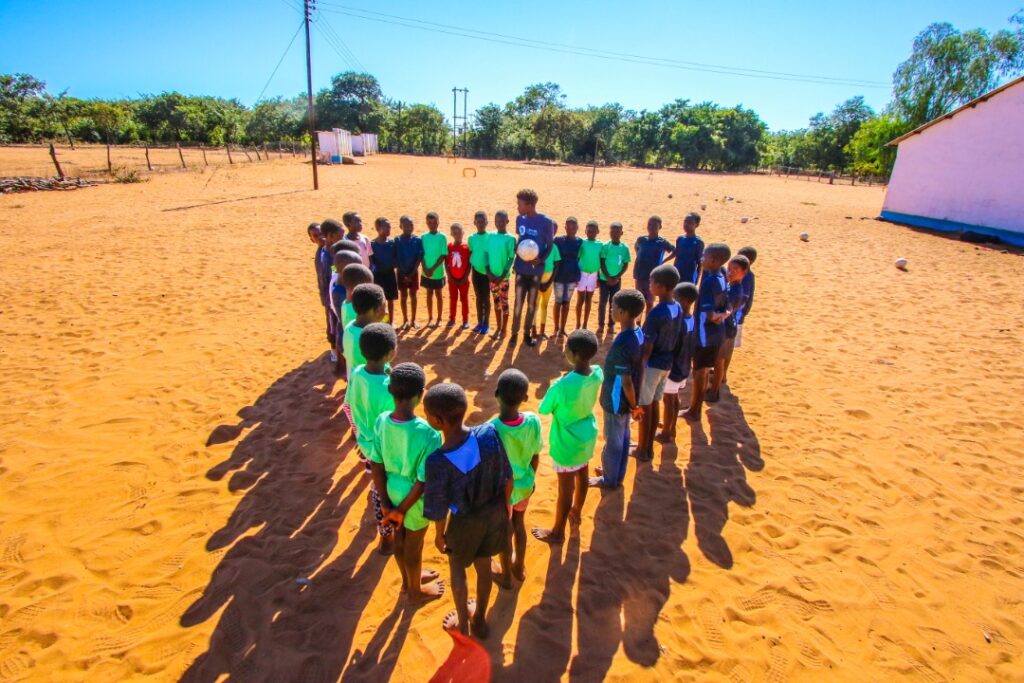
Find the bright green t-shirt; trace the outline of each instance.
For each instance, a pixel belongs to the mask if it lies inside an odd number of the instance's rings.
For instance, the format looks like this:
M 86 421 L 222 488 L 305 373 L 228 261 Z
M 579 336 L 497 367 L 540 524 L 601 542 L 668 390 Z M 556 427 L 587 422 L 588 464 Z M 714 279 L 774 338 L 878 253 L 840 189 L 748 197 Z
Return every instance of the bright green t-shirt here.
M 402 503 L 417 481 L 425 481 L 425 464 L 427 457 L 442 445 L 441 436 L 424 419 L 417 417 L 405 422 L 396 422 L 391 419 L 391 411 L 377 417 L 374 429 L 374 443 L 368 459 L 384 466 L 387 483 L 387 496 L 395 508 Z M 422 497 L 407 511 L 404 520 L 405 529 L 415 531 L 425 528 L 430 523 L 423 515 L 423 502 Z
M 515 256 L 516 236 L 506 233 L 496 233 L 491 235 L 487 243 L 488 267 L 492 274 L 498 277 L 509 267 Z M 511 271 L 506 273 L 507 278 Z
M 346 301 L 341 310 L 341 322 L 344 329 L 350 322 L 354 321 L 357 316 L 351 301 Z
M 547 274 L 552 273 L 556 262 L 561 260 L 560 252 L 556 244 L 552 244 L 552 247 L 546 259 L 545 264 L 544 273 Z
M 511 503 L 513 506 L 531 495 L 535 487 L 535 472 L 531 465 L 533 457 L 541 452 L 543 445 L 541 422 L 537 415 L 531 412 L 524 412 L 522 423 L 515 427 L 504 424 L 498 416 L 490 421 L 495 427 L 504 446 L 513 474 L 514 482 Z
M 345 403 L 349 406 L 357 435 L 356 438 L 358 447 L 365 457 L 369 457 L 374 443 L 374 431 L 377 418 L 383 413 L 394 410 L 394 399 L 389 391 L 390 375 L 386 372 L 382 374 L 373 374 L 367 371 L 365 365 L 360 365 L 349 372 L 349 379 L 345 395 Z
M 549 451 L 554 462 L 563 467 L 579 466 L 586 463 L 593 457 L 598 431 L 594 410 L 603 380 L 603 372 L 599 366 L 591 365 L 591 375 L 581 375 L 573 371 L 566 374 L 549 388 L 539 408 L 540 414 L 552 416 L 549 438 Z
M 364 328 L 356 325 L 354 320 L 344 327 L 343 338 L 343 355 L 346 361 L 346 366 L 349 372 L 359 366 L 364 365 L 366 361 L 360 349 L 359 342 L 362 332 Z
M 622 242 L 615 244 L 609 241 L 603 245 L 600 256 L 605 262 L 605 268 L 611 277 L 619 277 L 625 270 L 626 266 L 630 261 L 630 252 L 628 246 Z M 600 280 L 607 280 L 603 273 L 601 273 Z
M 470 264 L 476 272 L 486 275 L 487 271 L 488 255 L 487 246 L 492 233 L 472 233 L 468 239 L 468 245 L 470 252 Z
M 421 238 L 424 254 L 422 267 L 424 275 L 433 279 L 439 279 L 444 277 L 444 257 L 446 257 L 448 252 L 448 239 L 446 235 L 440 232 L 434 233 L 427 232 Z M 443 259 L 437 269 L 433 271 L 433 275 L 428 274 L 428 268 L 439 258 Z
M 580 247 L 579 256 L 579 261 L 581 272 L 590 274 L 599 272 L 600 268 L 600 256 L 604 243 L 597 239 L 593 240 L 584 239 Z

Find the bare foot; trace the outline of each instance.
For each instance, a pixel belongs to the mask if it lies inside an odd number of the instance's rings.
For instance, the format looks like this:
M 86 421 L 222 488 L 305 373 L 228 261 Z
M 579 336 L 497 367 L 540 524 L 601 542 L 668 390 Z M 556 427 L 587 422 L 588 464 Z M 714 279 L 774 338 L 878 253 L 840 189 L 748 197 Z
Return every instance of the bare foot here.
M 441 597 L 445 591 L 445 585 L 443 580 L 437 579 L 422 585 L 415 591 L 409 591 L 408 598 L 410 605 L 416 607 L 437 599 Z
M 513 564 L 511 571 L 514 577 L 521 582 L 526 580 L 525 568 L 521 565 Z
M 394 543 L 394 536 L 381 536 L 377 550 L 378 554 L 385 556 L 389 556 L 393 555 L 394 551 L 393 547 Z
M 438 579 L 439 575 L 437 571 L 432 569 L 425 569 L 421 571 L 421 584 L 426 584 Z
M 687 410 L 680 413 L 680 416 L 688 421 L 700 421 L 701 417 L 700 413 L 689 410 Z
M 546 543 L 553 544 L 559 544 L 564 542 L 564 535 L 560 534 L 556 535 L 554 531 L 550 529 L 534 528 L 530 531 L 535 538 Z
M 492 562 L 492 578 L 494 583 L 503 589 L 511 589 L 513 586 L 510 576 L 503 573 L 500 568 L 500 563 L 496 563 Z
M 460 625 L 457 610 L 452 610 L 445 615 L 442 621 L 442 625 L 445 630 L 459 630 L 468 636 L 468 624 L 464 627 Z M 471 621 L 475 617 L 477 604 L 474 598 L 467 600 L 467 611 Z
M 473 636 L 481 640 L 487 639 L 489 632 L 489 628 L 482 610 L 480 610 L 471 618 L 472 634 Z

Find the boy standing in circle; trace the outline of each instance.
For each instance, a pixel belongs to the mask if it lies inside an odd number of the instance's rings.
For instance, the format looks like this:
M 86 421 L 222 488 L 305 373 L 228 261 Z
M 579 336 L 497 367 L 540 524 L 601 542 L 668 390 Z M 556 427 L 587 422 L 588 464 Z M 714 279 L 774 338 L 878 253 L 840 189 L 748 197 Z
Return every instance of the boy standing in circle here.
M 510 343 L 515 344 L 520 327 L 520 322 L 524 301 L 526 304 L 526 318 L 523 328 L 525 330 L 523 340 L 527 346 L 534 346 L 536 342 L 529 333 L 535 323 L 537 297 L 546 259 L 553 246 L 554 228 L 552 220 L 547 216 L 536 211 L 538 196 L 533 189 L 523 189 L 517 195 L 518 214 L 516 224 L 518 244 L 528 239 L 534 241 L 538 247 L 538 255 L 528 262 L 516 254 L 514 265 L 516 276 L 516 297 L 512 320 Z

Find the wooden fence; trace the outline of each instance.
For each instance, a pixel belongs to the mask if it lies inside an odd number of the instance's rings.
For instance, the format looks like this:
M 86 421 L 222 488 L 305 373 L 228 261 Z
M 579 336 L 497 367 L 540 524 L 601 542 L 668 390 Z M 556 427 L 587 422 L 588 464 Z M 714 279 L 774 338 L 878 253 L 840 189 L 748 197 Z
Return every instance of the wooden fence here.
M 757 173 L 795 179 L 802 179 L 808 182 L 825 182 L 829 184 L 867 185 L 868 186 L 888 184 L 888 178 L 868 175 L 843 174 L 835 171 L 826 171 L 810 170 L 797 167 L 779 166 L 756 168 Z

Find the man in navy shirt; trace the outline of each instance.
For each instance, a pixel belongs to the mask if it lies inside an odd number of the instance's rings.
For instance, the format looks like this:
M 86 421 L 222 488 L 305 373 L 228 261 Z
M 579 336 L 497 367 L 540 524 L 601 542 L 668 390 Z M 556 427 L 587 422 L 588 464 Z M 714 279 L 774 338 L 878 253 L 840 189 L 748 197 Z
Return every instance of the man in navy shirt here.
M 523 189 L 517 195 L 518 214 L 516 224 L 518 239 L 514 269 L 516 273 L 516 299 L 513 313 L 510 343 L 514 344 L 520 328 L 520 321 L 524 301 L 526 305 L 526 318 L 524 326 L 524 344 L 533 347 L 537 342 L 530 336 L 530 330 L 534 327 L 537 299 L 541 276 L 543 275 L 545 262 L 552 248 L 554 237 L 554 225 L 550 218 L 536 211 L 538 196 L 532 189 Z M 528 262 L 518 255 L 518 244 L 528 239 L 532 240 L 538 245 L 539 251 L 538 256 Z
M 683 414 L 687 419 L 700 420 L 709 370 L 714 366 L 721 346 L 725 338 L 725 328 L 724 324 L 728 311 L 727 287 L 723 267 L 731 257 L 731 249 L 725 244 L 714 243 L 704 248 L 701 266 L 703 270 L 699 287 L 699 295 L 695 319 L 695 348 L 693 356 L 693 376 L 690 408 Z
M 683 227 L 685 235 L 676 239 L 675 254 L 675 266 L 680 275 L 682 282 L 699 283 L 701 263 L 704 247 L 704 242 L 694 234 L 700 223 L 701 218 L 699 214 L 692 212 L 685 217 Z
M 555 238 L 553 243 L 557 246 L 560 257 L 555 277 L 554 288 L 555 305 L 554 310 L 556 332 L 558 337 L 566 337 L 566 328 L 571 299 L 581 275 L 581 271 L 579 263 L 579 253 L 583 239 L 577 237 L 578 223 L 575 217 L 570 216 L 566 220 L 565 230 L 566 234 Z
M 655 215 L 649 218 L 647 225 L 648 234 L 638 238 L 634 246 L 636 256 L 633 273 L 637 289 L 644 295 L 646 303 L 646 312 L 650 312 L 654 299 L 650 287 L 650 273 L 664 261 L 674 257 L 675 251 L 669 242 L 660 236 L 662 221 L 659 216 Z

